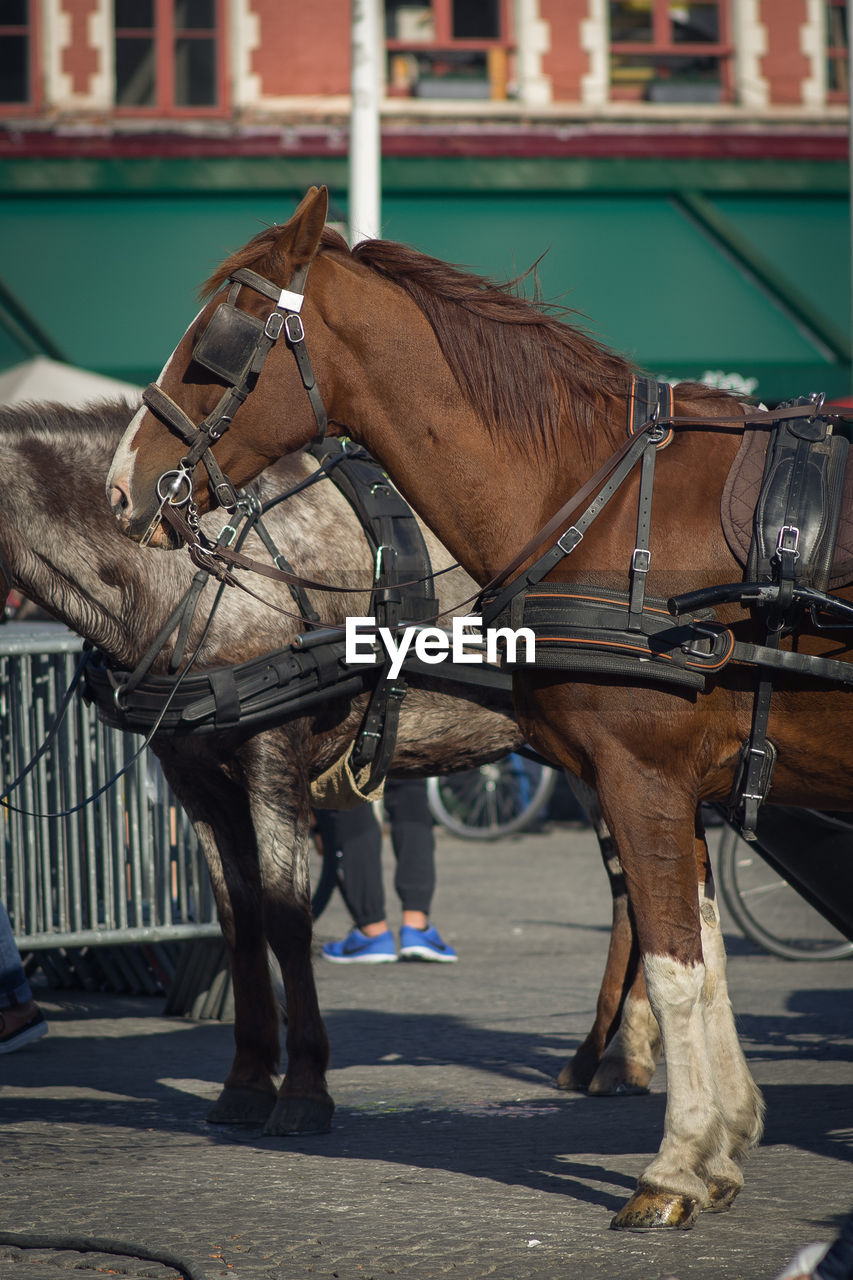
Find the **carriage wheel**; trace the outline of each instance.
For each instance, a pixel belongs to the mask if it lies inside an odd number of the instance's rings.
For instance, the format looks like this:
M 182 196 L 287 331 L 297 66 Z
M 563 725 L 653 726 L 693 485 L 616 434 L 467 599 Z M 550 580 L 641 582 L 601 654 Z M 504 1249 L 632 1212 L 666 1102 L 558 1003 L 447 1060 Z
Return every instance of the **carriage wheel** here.
M 505 758 L 469 771 L 430 778 L 427 783 L 428 804 L 435 820 L 452 833 L 467 839 L 493 840 L 523 829 L 535 820 L 544 809 L 556 785 L 557 771 L 513 753 Z
M 745 936 L 773 955 L 790 960 L 833 960 L 853 956 L 853 942 L 849 941 L 804 900 L 799 893 L 768 865 L 752 845 L 742 839 L 734 829 L 726 825 L 723 830 L 717 861 L 718 880 L 723 901 Z

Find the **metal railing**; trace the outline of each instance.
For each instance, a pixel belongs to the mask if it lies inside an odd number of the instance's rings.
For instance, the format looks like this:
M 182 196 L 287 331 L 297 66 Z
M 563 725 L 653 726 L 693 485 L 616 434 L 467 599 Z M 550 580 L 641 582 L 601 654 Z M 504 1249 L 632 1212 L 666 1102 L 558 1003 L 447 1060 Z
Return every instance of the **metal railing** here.
M 1 808 L 0 895 L 8 910 L 19 947 L 23 950 L 173 941 L 220 936 L 216 910 L 205 862 L 192 828 L 167 785 L 154 754 L 145 749 L 118 781 L 93 803 L 66 817 L 47 817 L 76 806 L 124 768 L 139 749 L 142 739 L 103 726 L 93 708 L 75 695 L 52 746 Z M 0 629 L 0 793 L 24 770 L 46 738 L 80 658 L 83 642 L 59 623 L 14 623 Z

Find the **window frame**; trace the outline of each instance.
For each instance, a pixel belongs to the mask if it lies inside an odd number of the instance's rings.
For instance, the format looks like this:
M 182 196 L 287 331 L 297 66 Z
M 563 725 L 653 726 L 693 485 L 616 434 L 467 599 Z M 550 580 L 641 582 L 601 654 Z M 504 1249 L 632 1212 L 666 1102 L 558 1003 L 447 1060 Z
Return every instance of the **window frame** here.
M 0 37 L 25 33 L 28 39 L 28 85 L 29 95 L 25 102 L 0 102 L 0 115 L 9 116 L 30 114 L 43 106 L 42 78 L 39 73 L 41 62 L 41 6 L 37 0 L 27 0 L 27 22 L 23 24 L 10 24 L 0 23 Z
M 840 10 L 846 21 L 847 9 L 847 0 L 825 0 L 824 11 L 826 15 L 825 47 L 824 51 L 827 67 L 826 99 L 828 103 L 835 103 L 846 104 L 849 100 L 849 47 L 850 33 L 847 31 L 847 44 L 831 44 L 831 25 L 829 21 L 829 14 L 832 9 Z M 830 86 L 829 65 L 836 62 L 847 64 L 844 79 L 845 89 L 834 89 Z
M 488 64 L 490 52 L 502 52 L 507 62 L 517 49 L 514 22 L 514 9 L 513 0 L 498 0 L 498 12 L 501 35 L 492 38 L 456 37 L 452 35 L 453 14 L 452 10 L 453 0 L 423 0 L 424 6 L 432 9 L 435 28 L 434 40 L 428 41 L 406 41 L 385 35 L 384 47 L 386 55 L 413 53 L 448 53 L 460 51 L 485 52 Z M 409 95 L 405 100 L 416 101 L 416 95 Z M 386 84 L 386 95 L 391 87 Z M 451 96 L 446 101 L 455 100 Z
M 671 39 L 669 16 L 672 0 L 650 0 L 652 15 L 652 39 L 648 41 L 613 41 L 610 31 L 608 6 L 608 54 L 609 96 L 611 101 L 647 101 L 628 92 L 620 94 L 612 78 L 612 55 L 647 56 L 650 63 L 657 57 L 718 57 L 720 64 L 720 105 L 735 101 L 734 43 L 732 37 L 732 23 L 729 0 L 716 0 L 719 19 L 719 40 L 712 42 L 677 43 Z M 679 105 L 690 106 L 686 101 Z
M 193 29 L 181 30 L 174 25 L 174 0 L 154 0 L 153 26 L 150 30 L 155 52 L 155 104 L 148 106 L 135 106 L 120 104 L 117 100 L 117 84 L 113 85 L 113 111 L 116 116 L 139 118 L 162 118 L 225 117 L 230 114 L 229 84 L 227 72 L 228 44 L 228 20 L 226 0 L 214 0 L 214 24 L 209 33 L 196 28 L 198 35 L 193 35 Z M 216 104 L 179 106 L 175 102 L 175 46 L 179 38 L 211 38 L 216 44 L 216 60 L 215 79 L 217 99 Z M 113 50 L 120 36 L 135 34 L 149 35 L 149 28 L 114 27 L 112 32 Z

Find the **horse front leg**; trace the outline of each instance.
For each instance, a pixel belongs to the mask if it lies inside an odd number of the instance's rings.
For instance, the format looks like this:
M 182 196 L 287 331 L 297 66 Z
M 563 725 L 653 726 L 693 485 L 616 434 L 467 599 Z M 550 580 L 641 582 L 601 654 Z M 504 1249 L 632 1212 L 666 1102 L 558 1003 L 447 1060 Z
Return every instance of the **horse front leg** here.
M 253 815 L 260 848 L 264 890 L 263 905 L 264 931 L 281 969 L 287 1007 L 286 1070 L 274 1107 L 264 1125 L 264 1133 L 278 1136 L 329 1132 L 334 1106 L 325 1081 L 329 1058 L 329 1041 L 320 1011 L 311 958 L 313 924 L 308 870 L 309 842 L 308 803 L 306 795 L 297 812 L 286 812 L 281 806 L 271 809 L 257 796 L 253 802 Z
M 611 748 L 606 770 L 599 765 L 599 794 L 606 819 L 619 845 L 638 935 L 650 1004 L 661 1030 L 668 1088 L 664 1136 L 658 1154 L 639 1178 L 637 1190 L 610 1225 L 616 1228 L 689 1228 L 702 1208 L 728 1206 L 743 1183 L 739 1162 L 761 1133 L 760 1095 L 751 1079 L 737 1039 L 725 983 L 725 959 L 717 918 L 711 923 L 706 888 L 700 901 L 697 861 L 708 866 L 703 832 L 697 827 L 696 798 L 683 792 L 678 779 L 663 779 L 659 770 L 646 769 L 626 752 Z
M 209 1123 L 263 1125 L 275 1105 L 275 1082 L 280 1054 L 280 1017 L 270 978 L 263 932 L 257 846 L 244 788 L 231 780 L 219 766 L 206 767 L 196 756 L 188 763 L 177 757 L 173 749 L 158 751 L 167 777 L 194 825 L 211 877 L 220 925 L 228 950 L 234 997 L 234 1058 L 221 1092 L 207 1116 Z

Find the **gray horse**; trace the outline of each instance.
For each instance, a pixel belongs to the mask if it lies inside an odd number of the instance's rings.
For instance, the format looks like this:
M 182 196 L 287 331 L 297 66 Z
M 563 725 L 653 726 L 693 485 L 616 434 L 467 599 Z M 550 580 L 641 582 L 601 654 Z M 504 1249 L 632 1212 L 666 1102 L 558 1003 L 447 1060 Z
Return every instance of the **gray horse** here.
M 207 860 L 233 973 L 236 1053 L 223 1089 L 208 1118 L 217 1123 L 261 1123 L 270 1135 L 328 1130 L 334 1105 L 324 1082 L 329 1050 L 311 967 L 309 786 L 352 744 L 364 714 L 367 695 L 329 700 L 321 708 L 257 733 L 232 728 L 194 737 L 159 734 L 152 743 L 168 781 L 189 815 Z M 120 534 L 104 498 L 104 475 L 133 410 L 120 403 L 75 411 L 50 404 L 0 411 L 0 548 L 16 587 L 128 670 L 137 664 L 197 571 L 186 554 L 141 549 Z M 635 1092 L 645 1087 L 654 1068 L 656 1028 L 647 1015 L 618 865 L 606 837 L 602 846 L 614 896 L 613 941 L 594 1028 L 559 1078 L 560 1086 L 602 1092 Z M 498 758 L 522 743 L 508 697 L 432 678 L 411 687 L 403 705 L 392 769 L 396 776 L 424 776 L 467 768 Z M 326 479 L 271 511 L 264 520 L 276 545 L 300 575 L 350 583 L 371 581 L 371 552 L 351 506 Z M 301 630 L 292 595 L 285 585 L 264 579 L 257 592 L 287 615 L 238 590 L 226 589 L 197 655 L 195 671 L 246 661 L 286 645 Z M 271 467 L 254 485 L 262 503 L 307 477 L 318 464 L 304 454 Z M 369 596 L 311 592 L 311 602 L 319 617 L 333 624 L 366 611 Z M 280 1055 L 280 1016 L 267 965 L 267 942 L 280 965 L 287 1003 L 287 1073 L 277 1093 L 274 1082 Z M 470 599 L 475 584 L 459 569 L 436 579 L 441 608 Z M 208 582 L 188 637 L 187 652 L 195 652 L 218 584 Z M 423 529 L 434 569 L 450 563 L 445 549 Z M 614 1034 L 622 1008 L 635 1040 L 630 1048 Z M 243 549 L 258 560 L 265 559 L 264 547 L 253 533 Z M 154 663 L 153 672 L 166 672 L 174 635 Z M 209 537 L 217 534 L 223 519 L 212 516 L 202 522 Z

